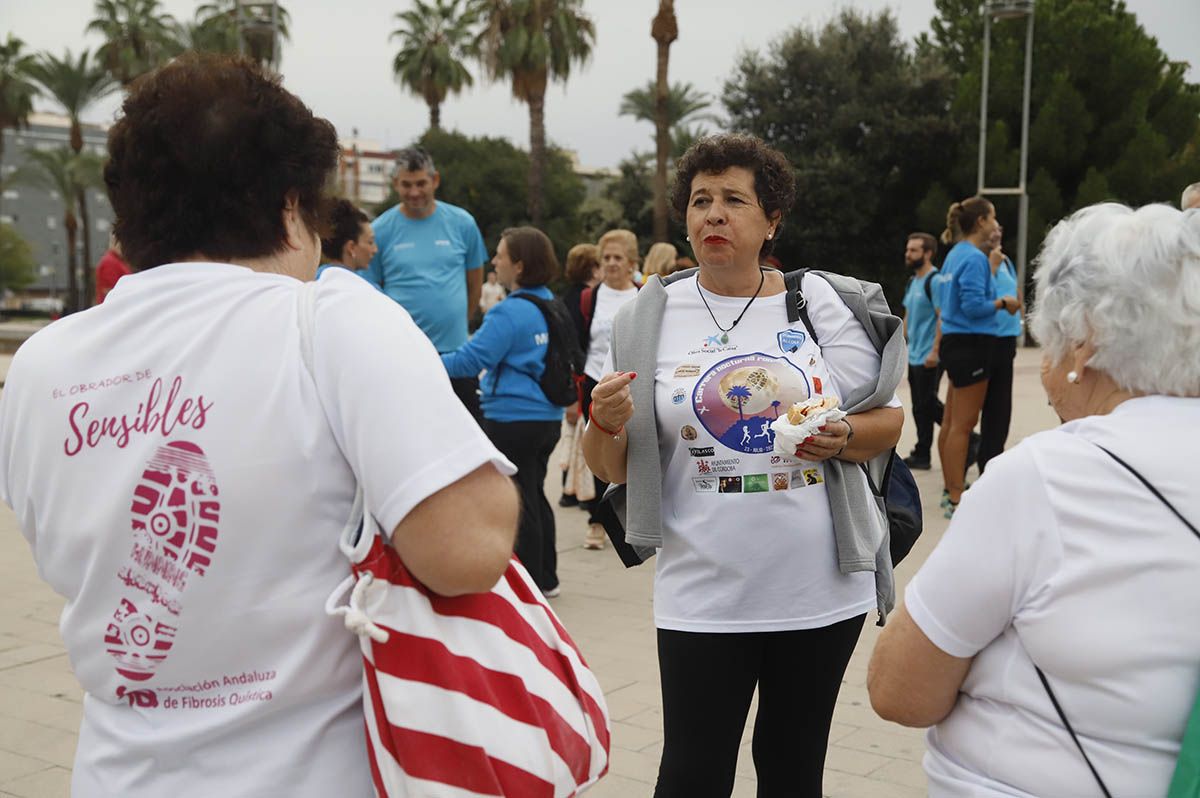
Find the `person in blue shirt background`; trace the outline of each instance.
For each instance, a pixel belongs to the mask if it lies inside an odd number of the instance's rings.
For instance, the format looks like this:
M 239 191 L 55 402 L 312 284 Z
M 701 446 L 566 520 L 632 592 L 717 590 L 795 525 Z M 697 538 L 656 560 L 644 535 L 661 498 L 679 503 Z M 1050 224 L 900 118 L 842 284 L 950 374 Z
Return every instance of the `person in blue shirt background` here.
M 331 267 L 341 267 L 357 272 L 367 267 L 377 251 L 374 232 L 365 213 L 347 199 L 339 199 L 334 202 L 330 215 L 330 236 L 321 240 L 323 262 L 318 268 L 315 276 L 319 279 L 325 270 Z
M 943 408 L 938 396 L 941 372 L 934 346 L 937 314 L 933 299 L 934 278 L 938 271 L 931 263 L 937 247 L 936 239 L 928 233 L 911 233 L 907 240 L 905 252 L 906 267 L 912 272 L 902 301 L 905 308 L 904 322 L 909 354 L 908 379 L 911 394 L 912 412 L 917 432 L 917 443 L 905 461 L 910 468 L 926 470 L 931 468 L 931 455 L 934 423 L 941 424 Z
M 970 435 L 978 421 L 986 394 L 995 334 L 995 312 L 1001 309 L 1020 309 L 1015 295 L 997 296 L 994 277 L 986 254 L 997 226 L 994 206 L 983 197 L 973 197 L 951 205 L 947 215 L 947 228 L 942 235 L 943 242 L 957 241 L 947 255 L 940 273 L 941 335 L 938 356 L 950 382 L 938 444 L 944 483 L 943 505 L 949 518 L 957 507 L 965 484 L 965 472 Z
M 548 349 L 549 331 L 545 317 L 536 305 L 519 297 L 525 293 L 550 302 L 555 297 L 545 285 L 559 273 L 559 265 L 549 238 L 537 228 L 525 227 L 504 230 L 492 262 L 499 280 L 511 293 L 484 316 L 482 325 L 467 344 L 441 356 L 450 378 L 474 376 L 486 370 L 481 387 L 482 426 L 492 441 L 519 470 L 514 478 L 522 495 L 523 509 L 515 552 L 546 597 L 558 596 L 555 517 L 543 490 L 549 458 L 558 440 L 564 409 L 548 400 L 540 385 Z
M 1003 452 L 1009 432 L 1012 410 L 1013 369 L 1018 339 L 1022 331 L 1021 301 L 1022 293 L 1018 287 L 1015 267 L 1002 250 L 1002 228 L 998 223 L 990 244 L 988 255 L 997 293 L 1002 296 L 1013 295 L 1018 301 L 1015 308 L 1008 306 L 995 312 L 995 338 L 993 344 L 990 372 L 980 425 L 981 439 L 978 456 L 978 464 L 981 475 L 989 460 Z
M 467 343 L 469 318 L 478 307 L 487 255 L 482 235 L 473 217 L 464 209 L 435 199 L 440 180 L 431 156 L 417 146 L 397 152 L 393 183 L 401 202 L 383 213 L 372 223 L 379 251 L 361 275 L 403 306 L 441 354 L 455 350 Z M 478 420 L 479 416 L 478 381 L 473 376 L 451 381 L 456 394 Z

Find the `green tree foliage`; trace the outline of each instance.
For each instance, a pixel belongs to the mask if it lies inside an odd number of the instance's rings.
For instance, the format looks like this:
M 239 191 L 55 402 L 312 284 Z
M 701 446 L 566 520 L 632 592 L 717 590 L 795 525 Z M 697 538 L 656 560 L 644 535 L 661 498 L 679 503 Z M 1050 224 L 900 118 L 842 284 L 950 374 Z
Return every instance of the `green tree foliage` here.
M 211 0 L 196 7 L 195 21 L 182 29 L 176 25 L 176 34 L 185 33 L 187 38 L 177 42 L 180 49 L 195 49 L 213 52 L 234 53 L 241 51 L 240 39 L 244 39 L 244 53 L 265 67 L 277 67 L 279 59 L 279 40 L 290 40 L 290 14 L 281 4 L 275 4 L 274 32 L 269 10 L 261 6 L 245 7 L 239 12 L 239 0 Z
M 716 122 L 716 115 L 709 111 L 713 101 L 711 96 L 698 90 L 689 82 L 677 82 L 670 84 L 667 94 L 667 115 L 668 127 L 672 128 L 690 122 Z M 655 120 L 655 100 L 656 86 L 654 81 L 650 81 L 645 86 L 628 91 L 623 95 L 619 110 L 620 115 L 633 117 L 638 120 L 653 124 Z
M 637 236 L 640 251 L 644 252 L 654 241 L 654 192 L 653 185 L 655 161 L 655 154 L 635 152 L 618 164 L 619 176 L 605 188 L 605 197 L 621 208 L 622 216 L 597 233 L 602 233 L 618 227 L 630 230 Z
M 469 137 L 459 133 L 442 130 L 429 130 L 416 142 L 432 155 L 441 178 L 437 199 L 465 208 L 474 216 L 484 236 L 489 252 L 494 252 L 503 229 L 531 224 L 526 212 L 530 155 L 505 139 L 488 137 Z M 551 239 L 561 260 L 571 246 L 585 239 L 581 228 L 580 211 L 586 192 L 583 182 L 574 172 L 569 157 L 552 146 L 548 151 L 545 187 L 548 207 L 553 211 L 538 225 Z M 376 210 L 380 212 L 396 204 L 398 198 L 394 191 Z
M 473 84 L 473 79 L 464 62 L 479 55 L 472 28 L 478 21 L 475 7 L 461 8 L 459 0 L 435 0 L 432 4 L 416 0 L 413 8 L 395 15 L 401 26 L 392 33 L 392 38 L 400 40 L 401 46 L 393 61 L 393 72 L 397 82 L 425 101 L 429 109 L 431 129 L 440 129 L 440 107 L 450 93 L 456 94 Z
M 1184 64 L 1171 62 L 1120 0 L 1038 0 L 1035 17 L 1029 166 L 1030 222 L 1029 253 L 1036 253 L 1048 226 L 1077 209 L 1105 199 L 1135 205 L 1176 200 L 1180 189 L 1200 175 L 1200 85 L 1186 83 Z M 947 151 L 946 167 L 934 191 L 956 199 L 975 193 L 982 59 L 983 19 L 976 0 L 937 0 L 932 38 L 920 43 L 921 49 L 942 59 L 958 79 L 952 113 L 964 127 L 955 147 Z M 1016 185 L 1018 179 L 1025 20 L 993 22 L 988 117 L 987 182 L 991 185 Z M 996 202 L 1009 239 L 1016 233 L 1015 201 Z
M 175 20 L 163 10 L 160 0 L 96 0 L 94 8 L 95 17 L 87 26 L 87 31 L 99 33 L 105 40 L 97 55 L 111 75 L 126 88 L 134 79 L 158 66 L 174 54 L 177 49 L 172 34 L 176 26 Z
M 514 97 L 528 106 L 530 115 L 530 166 L 527 191 L 529 218 L 540 227 L 548 192 L 547 179 L 548 165 L 544 114 L 546 89 L 550 80 L 567 81 L 573 66 L 584 63 L 590 55 L 595 41 L 595 26 L 583 10 L 583 0 L 473 0 L 483 25 L 478 41 L 484 67 L 493 79 L 506 78 L 510 81 Z
M 38 87 L 28 73 L 34 62 L 34 56 L 23 52 L 24 46 L 23 41 L 9 33 L 5 41 L 0 44 L 0 161 L 3 155 L 3 131 L 7 128 L 15 128 L 24 126 L 33 110 L 33 98 L 38 94 Z
M 743 53 L 722 95 L 734 128 L 756 134 L 783 152 L 795 167 L 798 183 L 796 207 L 785 223 L 775 253 L 788 268 L 804 266 L 831 269 L 882 282 L 896 299 L 906 277 L 901 257 L 907 234 L 917 229 L 917 205 L 948 166 L 944 155 L 959 135 L 956 121 L 947 114 L 953 80 L 933 59 L 916 57 L 899 37 L 895 20 L 889 11 L 869 17 L 847 9 L 819 31 L 799 27 L 783 35 L 766 54 Z
M 35 263 L 30 244 L 9 224 L 0 224 L 0 290 L 24 288 L 33 282 L 35 277 Z

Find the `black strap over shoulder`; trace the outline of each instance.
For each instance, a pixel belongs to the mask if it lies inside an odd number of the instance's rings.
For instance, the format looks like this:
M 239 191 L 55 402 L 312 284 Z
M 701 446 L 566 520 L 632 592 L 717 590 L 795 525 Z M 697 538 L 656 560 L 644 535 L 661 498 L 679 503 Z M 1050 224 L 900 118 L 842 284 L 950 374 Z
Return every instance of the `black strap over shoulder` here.
M 809 269 L 803 268 L 784 273 L 784 278 L 787 295 L 786 305 L 789 322 L 802 321 L 813 343 L 819 345 L 819 342 L 807 310 L 807 301 L 802 292 L 801 286 L 803 278 Z

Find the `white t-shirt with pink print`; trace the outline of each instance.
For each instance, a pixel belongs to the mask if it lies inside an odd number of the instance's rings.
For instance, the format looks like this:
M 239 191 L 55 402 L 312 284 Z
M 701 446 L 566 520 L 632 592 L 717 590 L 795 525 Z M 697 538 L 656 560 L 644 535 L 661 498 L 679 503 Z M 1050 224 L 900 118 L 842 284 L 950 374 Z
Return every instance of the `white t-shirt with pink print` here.
M 360 700 L 361 669 L 356 638 L 323 612 L 323 603 L 349 570 L 336 544 L 361 480 L 371 513 L 390 530 L 420 501 L 486 463 L 512 471 L 455 398 L 434 348 L 402 309 L 353 274 L 327 274 L 316 290 L 312 373 L 303 364 L 297 318 L 298 280 L 226 264 L 190 263 L 163 266 L 124 278 L 102 306 L 62 319 L 31 338 L 15 356 L 0 405 L 0 494 L 14 510 L 42 577 L 67 600 L 59 626 L 76 676 L 86 692 L 73 780 L 73 796 L 371 796 Z

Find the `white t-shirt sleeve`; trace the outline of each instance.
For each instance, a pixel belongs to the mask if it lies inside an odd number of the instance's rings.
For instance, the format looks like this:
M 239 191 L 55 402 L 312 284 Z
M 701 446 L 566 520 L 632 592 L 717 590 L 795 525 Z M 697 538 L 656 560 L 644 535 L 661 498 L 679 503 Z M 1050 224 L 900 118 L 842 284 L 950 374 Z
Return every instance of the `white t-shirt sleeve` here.
M 817 336 L 823 359 L 841 398 L 854 388 L 876 380 L 881 367 L 881 358 L 862 326 L 828 281 L 817 275 L 805 275 L 802 284 L 802 291 L 807 302 L 809 317 Z M 898 399 L 894 394 L 886 407 L 901 407 Z
M 972 657 L 1001 634 L 1061 563 L 1062 551 L 1054 516 L 1043 486 L 1030 440 L 989 463 L 987 476 L 966 492 L 945 535 L 905 591 L 905 605 L 913 620 L 936 646 L 954 657 Z
M 326 415 L 341 449 L 363 489 L 368 509 L 388 534 L 419 502 L 491 461 L 502 473 L 511 474 L 517 470 L 499 453 L 455 395 L 435 348 L 401 307 L 357 280 L 336 279 L 318 282 L 314 328 L 314 377 Z

